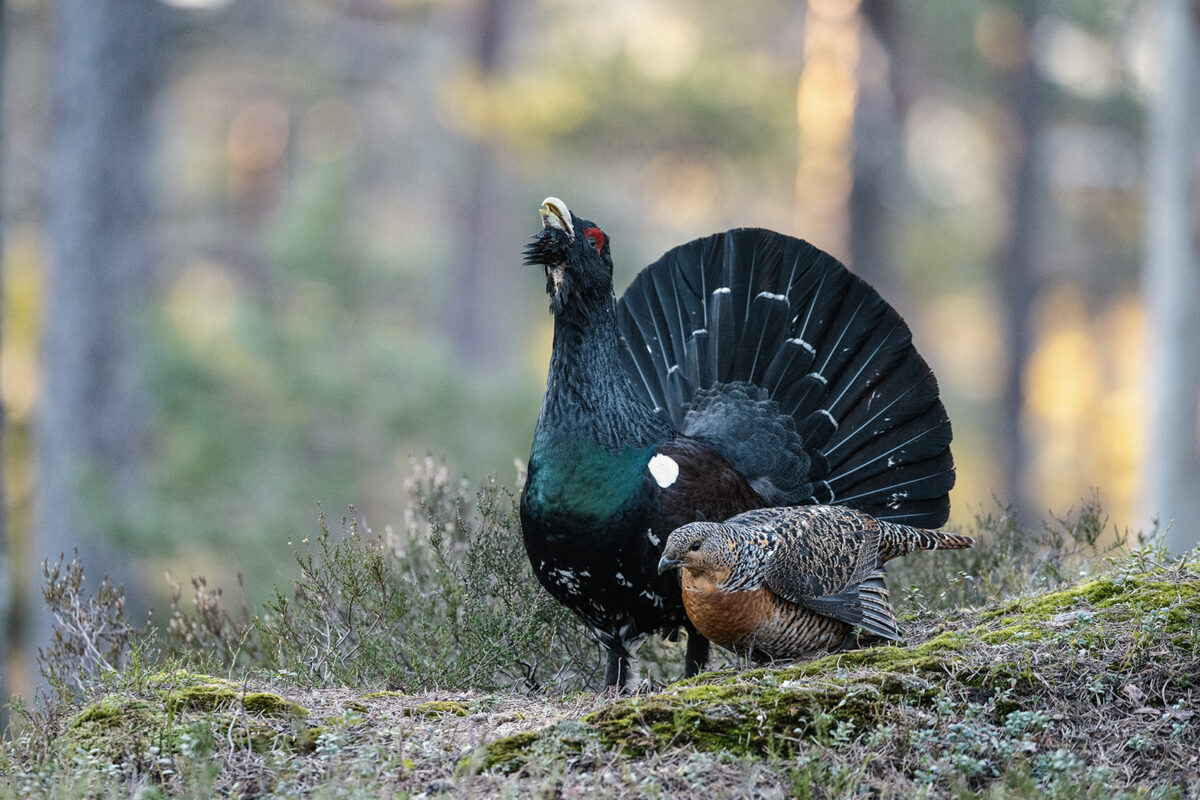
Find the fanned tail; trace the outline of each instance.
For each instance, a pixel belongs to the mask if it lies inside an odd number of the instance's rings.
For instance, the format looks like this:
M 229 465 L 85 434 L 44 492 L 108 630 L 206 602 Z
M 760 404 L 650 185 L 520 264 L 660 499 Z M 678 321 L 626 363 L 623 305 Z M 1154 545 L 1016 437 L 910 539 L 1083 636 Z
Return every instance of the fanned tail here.
M 803 241 L 766 230 L 740 229 L 693 241 L 672 250 L 640 273 L 618 302 L 618 324 L 627 345 L 626 368 L 645 401 L 668 417 L 677 428 L 710 441 L 774 505 L 806 503 L 847 504 L 882 519 L 931 528 L 944 524 L 949 512 L 948 493 L 954 482 L 950 426 L 932 372 L 911 343 L 911 332 L 903 320 L 873 289 L 829 255 Z M 758 422 L 776 444 L 775 453 L 763 452 L 762 442 L 746 443 L 745 424 Z

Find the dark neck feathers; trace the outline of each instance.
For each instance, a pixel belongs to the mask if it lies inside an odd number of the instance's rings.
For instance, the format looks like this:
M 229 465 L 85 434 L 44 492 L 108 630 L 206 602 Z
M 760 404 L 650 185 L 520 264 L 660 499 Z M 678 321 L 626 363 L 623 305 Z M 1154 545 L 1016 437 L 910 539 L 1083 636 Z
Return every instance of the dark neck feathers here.
M 644 447 L 671 439 L 676 432 L 637 397 L 621 362 L 620 348 L 625 347 L 619 340 L 616 324 L 615 299 L 610 291 L 606 301 L 584 304 L 575 298 L 556 316 L 553 346 L 548 375 L 547 388 L 535 438 L 549 434 L 593 441 L 612 452 L 633 447 Z

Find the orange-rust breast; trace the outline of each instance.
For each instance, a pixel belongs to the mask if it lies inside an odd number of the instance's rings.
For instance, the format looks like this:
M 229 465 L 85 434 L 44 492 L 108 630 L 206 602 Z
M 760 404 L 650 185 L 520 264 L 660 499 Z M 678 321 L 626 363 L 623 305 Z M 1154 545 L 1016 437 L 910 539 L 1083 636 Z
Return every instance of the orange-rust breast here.
M 695 573 L 684 567 L 682 578 L 682 594 L 685 610 L 698 631 L 716 644 L 739 653 L 747 653 L 756 660 L 791 659 L 811 656 L 840 647 L 851 629 L 850 625 L 834 618 L 821 615 L 777 597 L 765 586 L 750 590 L 728 591 L 721 586 L 728 574 L 720 573 Z
M 772 613 L 773 598 L 768 589 L 761 586 L 754 590 L 731 592 L 719 587 L 728 574 L 707 572 L 698 574 L 684 568 L 682 576 L 682 594 L 685 610 L 699 632 L 719 645 L 727 647 L 753 636 L 755 632 Z

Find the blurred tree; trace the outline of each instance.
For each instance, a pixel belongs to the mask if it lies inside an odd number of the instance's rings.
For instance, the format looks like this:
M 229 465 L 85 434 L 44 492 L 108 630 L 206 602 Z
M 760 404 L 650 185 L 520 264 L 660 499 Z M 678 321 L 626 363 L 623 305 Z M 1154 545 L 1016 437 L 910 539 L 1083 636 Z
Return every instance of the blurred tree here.
M 1012 67 L 1003 72 L 1001 90 L 1012 113 L 1010 182 L 1007 189 L 1010 222 L 999 255 L 999 287 L 1004 306 L 1008 360 L 1001 402 L 999 442 L 1003 460 L 1003 495 L 1020 518 L 1030 519 L 1031 502 L 1028 481 L 1029 445 L 1022 420 L 1026 404 L 1026 372 L 1033 349 L 1031 311 L 1040 290 L 1038 273 L 1034 264 L 1042 201 L 1041 181 L 1044 170 L 1038 159 L 1037 143 L 1047 114 L 1048 96 L 1033 59 L 1033 33 L 1039 13 L 1037 0 L 1021 0 L 1013 10 L 1019 15 L 1023 36 L 1015 37 L 1012 46 L 1024 49 L 1013 56 Z
M 897 187 L 903 180 L 904 160 L 902 126 L 911 100 L 905 68 L 909 62 L 905 52 L 905 22 L 903 5 L 892 0 L 877 0 L 863 4 L 862 13 L 870 32 L 873 48 L 864 47 L 862 58 L 854 123 L 854 154 L 853 183 L 849 200 L 848 260 L 853 270 L 894 302 L 900 283 L 895 272 L 896 256 L 892 251 L 893 240 L 889 232 L 894 223 Z
M 0 733 L 7 729 L 7 701 L 9 694 L 8 676 L 11 671 L 9 660 L 13 647 L 13 628 L 12 609 L 14 605 L 12 591 L 12 575 L 7 537 L 3 461 L 0 457 Z M 7 26 L 5 14 L 6 6 L 4 0 L 0 0 L 0 109 L 3 109 Z M 0 268 L 0 329 L 3 321 L 3 270 Z M 3 216 L 0 212 L 0 267 L 4 251 L 4 237 Z M 0 400 L 0 443 L 3 443 L 4 423 L 4 405 Z M 4 164 L 0 160 L 0 187 L 5 174 Z M 3 126 L 0 126 L 0 154 L 3 154 Z
M 1197 430 L 1200 396 L 1200 279 L 1194 222 L 1195 133 L 1197 118 L 1197 61 L 1200 6 L 1188 0 L 1164 0 L 1159 5 L 1158 24 L 1160 60 L 1157 91 L 1151 96 L 1146 195 L 1146 257 L 1143 281 L 1150 332 L 1150 432 L 1145 462 L 1144 501 L 1147 517 L 1157 517 L 1163 526 L 1173 523 L 1164 540 L 1174 553 L 1195 547 L 1200 513 L 1200 441 Z
M 858 96 L 858 68 L 861 54 L 863 21 L 857 0 L 844 3 L 826 4 L 808 4 L 805 15 L 804 62 L 797 91 L 798 135 L 798 157 L 796 179 L 797 228 L 816 245 L 842 258 L 847 256 L 850 232 L 849 205 L 854 183 L 856 100 Z
M 457 226 L 460 232 L 459 247 L 454 256 L 458 262 L 452 273 L 454 283 L 447 295 L 446 318 L 450 323 L 450 335 L 458 352 L 473 369 L 490 366 L 494 371 L 508 364 L 505 356 L 512 343 L 513 317 L 507 310 L 513 305 L 514 283 L 510 274 L 513 254 L 497 250 L 494 242 L 503 241 L 502 227 L 507 221 L 505 196 L 511 193 L 510 182 L 503 180 L 501 167 L 486 141 L 473 141 L 466 144 L 465 162 L 467 166 L 464 208 L 451 215 L 465 223 Z M 502 58 L 506 23 L 513 0 L 477 0 L 471 67 L 481 85 L 489 86 L 498 80 Z
M 129 575 L 129 566 L 104 543 L 105 536 L 140 499 L 145 480 L 143 467 L 147 438 L 144 380 L 143 325 L 155 260 L 151 176 L 154 154 L 153 117 L 157 87 L 165 75 L 167 8 L 157 0 L 62 0 L 55 10 L 55 77 L 52 89 L 54 119 L 47 178 L 48 276 L 41 339 L 43 367 L 35 434 L 37 464 L 34 537 L 29 556 L 37 564 L 78 547 L 89 570 Z M 30 609 L 44 609 L 36 577 L 27 588 Z M 34 640 L 49 633 L 46 618 L 33 620 Z M 31 566 L 30 575 L 41 576 L 40 567 Z

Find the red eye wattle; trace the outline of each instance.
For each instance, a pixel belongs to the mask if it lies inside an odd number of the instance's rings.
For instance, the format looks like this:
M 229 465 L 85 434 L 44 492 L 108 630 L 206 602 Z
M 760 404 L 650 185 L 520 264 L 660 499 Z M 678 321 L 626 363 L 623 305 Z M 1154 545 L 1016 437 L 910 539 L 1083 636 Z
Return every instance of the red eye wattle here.
M 593 227 L 589 227 L 583 232 L 587 241 L 598 253 L 602 252 L 605 241 L 605 235 L 600 229 Z

